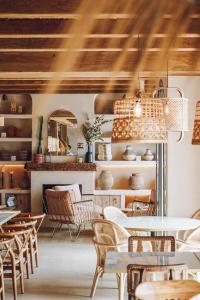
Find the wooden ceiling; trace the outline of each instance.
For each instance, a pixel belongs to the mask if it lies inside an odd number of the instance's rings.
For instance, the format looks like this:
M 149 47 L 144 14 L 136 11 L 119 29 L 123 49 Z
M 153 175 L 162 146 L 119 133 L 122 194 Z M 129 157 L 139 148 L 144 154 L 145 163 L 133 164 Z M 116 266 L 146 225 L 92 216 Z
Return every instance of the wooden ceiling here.
M 144 77 L 159 76 L 167 73 L 173 75 L 200 75 L 200 3 L 187 0 L 101 0 L 97 1 L 91 0 L 0 0 L 0 89 L 2 93 L 86 93 L 113 92 L 124 92 L 131 91 L 138 76 Z

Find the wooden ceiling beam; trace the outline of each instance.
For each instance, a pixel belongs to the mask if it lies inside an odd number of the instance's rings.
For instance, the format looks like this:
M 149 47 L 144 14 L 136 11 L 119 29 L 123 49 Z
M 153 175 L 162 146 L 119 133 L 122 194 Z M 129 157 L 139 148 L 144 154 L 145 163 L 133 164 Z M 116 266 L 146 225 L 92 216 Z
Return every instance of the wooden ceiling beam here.
M 0 19 L 0 35 L 3 36 L 3 35 L 20 36 L 30 37 L 34 35 L 57 36 L 62 37 L 70 32 L 66 32 L 66 28 L 70 28 L 74 21 L 75 20 L 69 19 L 32 19 L 34 20 L 26 19 Z M 89 34 L 112 34 L 115 27 L 118 30 L 114 33 L 121 34 L 130 34 L 133 28 L 134 24 L 134 19 L 99 19 L 94 22 L 93 30 Z M 199 33 L 200 23 L 200 17 L 198 18 L 191 18 L 187 27 L 184 32 L 190 34 Z M 155 33 L 161 34 L 166 32 L 166 28 L 170 26 L 171 19 L 162 19 L 160 25 L 157 29 Z M 148 29 L 144 27 L 140 29 L 140 34 L 145 34 Z M 177 23 L 177 35 L 179 32 L 179 27 Z
M 42 52 L 18 53 L 10 53 L 2 52 L 0 56 L 0 72 L 51 72 L 51 66 L 56 56 L 56 52 Z M 101 51 L 98 55 L 94 52 L 80 52 L 76 60 L 76 63 L 72 70 L 68 70 L 68 66 L 63 63 L 61 70 L 57 70 L 57 72 L 61 71 L 94 72 L 112 72 L 113 66 L 118 58 L 119 52 L 113 52 Z M 200 51 L 192 52 L 182 51 L 184 52 L 171 52 L 168 57 L 169 65 L 169 71 L 173 71 L 177 70 L 184 71 L 195 71 L 200 69 Z M 162 71 L 166 69 L 167 56 L 165 63 L 162 59 L 162 65 L 157 65 L 158 59 L 158 52 L 149 52 L 146 56 L 144 67 L 139 71 Z M 125 60 L 121 69 L 122 71 L 133 72 L 138 62 L 138 52 L 127 52 Z
M 31 17 L 39 16 L 42 17 L 46 15 L 52 16 L 59 15 L 63 16 L 66 14 L 75 14 L 82 3 L 83 0 L 43 0 L 38 3 L 37 1 L 33 0 L 0 0 L 0 13 L 8 16 L 11 15 L 18 17 L 25 15 Z M 119 14 L 123 12 L 126 7 L 124 0 L 117 0 L 117 6 L 115 1 L 109 1 L 105 2 L 104 7 L 102 13 L 108 14 Z M 129 0 L 130 5 L 133 7 L 133 11 L 137 9 L 140 4 L 141 6 L 141 0 L 136 1 L 134 0 Z M 190 6 L 193 11 L 200 14 L 200 9 L 198 3 L 190 2 Z M 175 11 L 173 6 L 166 6 L 165 14 L 171 14 Z M 151 1 L 147 1 L 147 7 L 150 5 Z M 176 8 L 176 2 L 175 5 Z
M 0 52 L 9 52 L 15 51 L 13 52 L 34 51 L 63 51 L 68 48 L 62 48 L 61 41 L 63 41 L 59 38 L 52 39 L 50 38 L 44 39 L 46 38 L 32 39 L 28 38 L 20 39 L 15 38 L 11 39 L 6 39 L 0 38 Z M 104 49 L 104 51 L 110 51 L 113 49 L 118 49 L 115 51 L 120 51 L 123 47 L 125 42 L 125 38 L 100 38 L 96 39 L 88 38 L 85 44 L 84 49 L 90 50 L 97 51 L 96 49 Z M 186 48 L 190 49 L 194 48 L 198 49 L 199 47 L 200 34 L 199 37 L 195 36 L 191 37 L 176 37 L 175 41 L 179 48 Z M 158 48 L 162 46 L 163 41 L 164 37 L 155 37 L 152 39 L 151 48 Z M 137 49 L 138 45 L 138 37 L 133 37 L 130 45 L 130 49 Z M 140 37 L 140 41 L 141 45 L 146 43 L 146 37 Z

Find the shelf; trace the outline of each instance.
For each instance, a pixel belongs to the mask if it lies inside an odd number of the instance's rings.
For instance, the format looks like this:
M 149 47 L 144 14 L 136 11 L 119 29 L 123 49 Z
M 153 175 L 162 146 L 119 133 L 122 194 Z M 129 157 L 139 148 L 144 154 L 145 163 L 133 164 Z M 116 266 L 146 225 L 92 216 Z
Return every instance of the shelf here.
M 31 142 L 32 140 L 32 138 L 16 138 L 18 137 L 11 138 L 8 137 L 4 138 L 0 138 L 0 141 L 3 142 Z
M 23 165 L 28 161 L 0 161 L 0 166 L 1 164 L 8 165 Z
M 156 165 L 156 161 L 142 161 L 144 160 L 138 161 L 124 161 L 126 160 L 118 161 L 113 160 L 111 161 L 95 161 L 95 162 L 97 166 L 112 167 L 130 167 L 132 168 L 133 166 L 138 167 L 155 167 Z
M 113 189 L 109 190 L 96 190 L 94 191 L 94 195 L 150 195 L 151 193 L 151 189 L 146 189 L 136 190 L 126 189 L 122 190 L 118 189 Z
M 31 193 L 31 190 L 29 189 L 25 189 L 15 188 L 13 189 L 0 189 L 0 194 L 4 193 L 3 194 L 9 193 L 18 194 L 24 194 Z
M 10 119 L 8 118 L 13 119 L 32 119 L 32 114 L 1 114 L 0 112 L 0 117 L 5 117 L 3 118 Z

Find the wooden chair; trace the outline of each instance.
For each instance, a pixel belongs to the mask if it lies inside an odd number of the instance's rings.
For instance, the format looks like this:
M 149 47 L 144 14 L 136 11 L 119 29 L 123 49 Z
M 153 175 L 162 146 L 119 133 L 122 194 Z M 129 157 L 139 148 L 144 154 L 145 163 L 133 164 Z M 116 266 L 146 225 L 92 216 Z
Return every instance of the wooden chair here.
M 190 280 L 173 280 L 169 281 L 165 281 L 149 282 L 142 283 L 136 288 L 135 295 L 138 299 L 145 300 L 167 300 L 172 299 L 187 300 L 199 294 L 200 294 L 200 283 L 196 281 Z
M 4 273 L 4 277 L 7 278 L 11 278 L 12 280 L 14 300 L 18 299 L 17 298 L 17 280 L 19 279 L 21 291 L 22 294 L 24 294 L 24 265 L 28 266 L 28 256 L 27 258 L 28 250 L 27 252 L 28 247 L 28 243 L 32 230 L 30 229 L 23 230 L 20 228 L 14 228 L 14 225 L 3 225 L 2 227 L 3 233 L 0 233 L 0 239 L 10 238 L 14 238 L 14 240 L 12 250 L 9 251 L 9 256 L 6 257 L 3 262 Z
M 92 223 L 92 225 L 95 235 L 93 239 L 97 255 L 97 263 L 92 285 L 91 292 L 90 296 L 93 297 L 95 293 L 98 281 L 100 276 L 103 276 L 105 263 L 106 253 L 111 250 L 120 252 L 121 251 L 127 251 L 128 247 L 128 241 L 129 233 L 123 228 L 112 222 L 108 220 L 97 220 Z M 116 274 L 120 294 L 123 295 L 124 291 L 124 284 L 125 274 Z
M 33 226 L 33 223 L 30 223 L 30 227 L 31 225 L 33 230 L 31 237 L 30 243 L 29 246 L 30 246 L 29 249 L 31 261 L 31 265 L 32 275 L 34 271 L 33 257 L 34 259 L 35 257 L 35 264 L 37 268 L 38 266 L 38 232 L 46 215 L 47 214 L 41 214 L 27 213 L 23 213 L 21 214 L 15 218 L 12 219 L 11 222 L 24 224 L 22 223 L 24 223 L 28 225 L 29 222 L 35 222 Z
M 60 224 L 60 229 L 64 223 L 67 225 L 71 240 L 76 240 L 81 232 L 82 227 L 96 219 L 101 218 L 99 212 L 95 211 L 95 207 L 92 200 L 80 201 L 75 201 L 75 195 L 73 190 L 63 191 L 50 190 L 46 190 L 46 198 L 48 209 L 48 214 L 49 220 L 57 224 Z M 76 230 L 75 234 L 70 226 L 75 226 L 77 230 Z M 53 230 L 52 238 L 56 229 L 56 224 Z
M 30 221 L 34 221 L 36 220 L 37 222 L 35 226 L 37 233 L 39 232 L 39 228 L 40 229 L 46 215 L 45 213 L 39 214 L 30 212 L 28 213 L 20 213 L 19 215 L 12 219 L 12 220 L 16 221 L 20 220 L 18 221 L 26 221 L 24 222 Z
M 163 251 L 170 252 L 175 252 L 175 240 L 173 236 L 157 236 L 153 237 L 147 236 L 130 236 L 128 242 L 128 251 L 131 252 L 165 252 Z
M 160 276 L 164 276 L 164 280 L 171 280 L 179 273 L 180 278 L 183 279 L 187 279 L 187 266 L 184 264 L 164 265 L 166 266 L 160 265 L 141 265 L 131 264 L 127 266 L 127 284 L 128 298 L 129 300 L 134 299 L 135 299 L 136 294 L 135 296 L 136 287 L 141 283 L 145 281 L 147 281 L 147 278 L 152 272 L 155 279 L 155 274 Z
M 7 256 L 11 254 L 9 253 L 13 251 L 11 249 L 11 245 L 14 241 L 14 239 L 12 238 L 0 238 L 0 250 L 1 254 L 0 259 L 0 294 L 1 300 L 5 300 L 5 294 L 4 281 L 4 277 L 3 264 L 4 258 L 5 260 Z

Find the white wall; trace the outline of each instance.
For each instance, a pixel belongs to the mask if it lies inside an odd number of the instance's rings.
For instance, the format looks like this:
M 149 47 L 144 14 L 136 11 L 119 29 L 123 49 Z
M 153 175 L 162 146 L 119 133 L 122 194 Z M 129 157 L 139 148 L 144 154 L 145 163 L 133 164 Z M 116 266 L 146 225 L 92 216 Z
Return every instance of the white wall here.
M 196 77 L 169 77 L 169 86 L 176 86 L 182 89 L 185 95 L 189 100 L 189 127 L 190 131 L 186 133 L 182 142 L 178 144 L 176 141 L 179 135 L 176 133 L 169 133 L 168 152 L 168 216 L 191 216 L 195 210 L 200 209 L 200 146 L 195 146 L 191 144 L 196 101 L 200 99 L 200 77 L 194 76 Z

